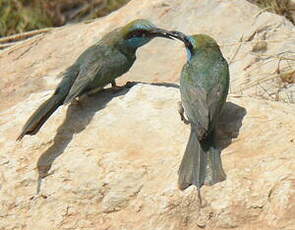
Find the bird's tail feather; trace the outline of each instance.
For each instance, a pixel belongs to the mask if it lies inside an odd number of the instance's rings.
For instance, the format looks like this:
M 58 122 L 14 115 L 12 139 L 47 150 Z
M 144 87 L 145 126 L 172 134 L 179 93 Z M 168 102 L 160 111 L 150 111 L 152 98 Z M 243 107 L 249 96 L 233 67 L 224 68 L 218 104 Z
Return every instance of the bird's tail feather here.
M 61 105 L 62 105 L 65 98 L 65 96 L 60 94 L 54 94 L 39 107 L 31 116 L 25 124 L 20 135 L 18 136 L 17 140 L 21 140 L 25 135 L 33 135 L 37 133 L 42 126 L 55 110 Z
M 198 188 L 200 188 L 204 182 L 206 173 L 207 157 L 207 156 L 204 151 L 202 151 L 200 143 L 198 140 L 196 131 L 195 130 L 191 128 L 191 132 L 181 164 L 178 172 L 179 176 L 178 181 L 178 186 L 180 190 L 183 190 L 193 184 Z
M 223 170 L 220 155 L 220 150 L 214 147 L 212 141 L 212 137 L 208 136 L 206 139 L 199 141 L 198 139 L 196 130 L 192 127 L 189 139 L 179 170 L 178 186 L 180 190 L 184 190 L 191 185 L 195 185 L 199 189 L 205 184 L 212 185 L 219 182 L 225 180 L 226 176 Z
M 78 75 L 79 71 L 79 66 L 75 65 L 71 65 L 62 75 L 63 77 L 57 88 L 52 96 L 46 101 L 33 113 L 24 126 L 21 133 L 18 137 L 17 140 L 21 140 L 25 135 L 33 135 L 37 133 L 42 126 L 51 115 L 59 106 L 63 104 L 65 99 Z

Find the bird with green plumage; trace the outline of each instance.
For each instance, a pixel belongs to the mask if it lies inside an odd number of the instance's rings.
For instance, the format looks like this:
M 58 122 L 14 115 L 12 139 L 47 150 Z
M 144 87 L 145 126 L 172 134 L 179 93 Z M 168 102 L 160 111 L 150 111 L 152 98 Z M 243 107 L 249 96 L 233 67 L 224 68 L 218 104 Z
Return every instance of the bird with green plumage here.
M 70 103 L 77 98 L 102 88 L 111 83 L 113 87 L 116 87 L 115 79 L 128 71 L 136 60 L 136 52 L 138 48 L 146 44 L 156 37 L 161 37 L 170 38 L 165 30 L 158 28 L 149 21 L 144 19 L 137 19 L 120 28 L 115 29 L 107 34 L 99 41 L 85 50 L 69 68 L 63 73 L 63 77 L 52 96 L 47 100 L 33 113 L 25 124 L 17 140 L 21 140 L 26 135 L 33 135 L 37 133 L 41 127 L 59 106 Z
M 221 160 L 221 151 L 216 144 L 215 135 L 215 127 L 227 98 L 229 86 L 229 67 L 216 41 L 208 35 L 200 34 L 188 36 L 176 31 L 170 33 L 175 37 L 184 42 L 187 53 L 188 59 L 181 72 L 180 85 L 181 101 L 179 111 L 182 120 L 187 124 L 189 124 L 191 129 L 189 138 L 179 170 L 178 186 L 182 191 L 191 185 L 195 185 L 200 193 L 200 188 L 204 185 L 213 185 L 226 179 Z

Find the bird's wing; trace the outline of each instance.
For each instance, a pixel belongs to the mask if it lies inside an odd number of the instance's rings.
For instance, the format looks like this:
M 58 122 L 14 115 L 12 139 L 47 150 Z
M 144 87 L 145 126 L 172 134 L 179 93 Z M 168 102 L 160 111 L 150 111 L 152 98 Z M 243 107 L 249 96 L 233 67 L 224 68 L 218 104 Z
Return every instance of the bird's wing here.
M 85 62 L 80 65 L 80 70 L 78 76 L 70 90 L 70 91 L 66 98 L 63 104 L 67 104 L 71 102 L 75 97 L 80 96 L 83 92 L 83 91 L 87 89 L 91 83 L 101 70 L 103 65 L 103 63 L 98 59 L 99 60 L 95 59 L 92 58 L 92 59 L 84 61 Z
M 221 110 L 226 98 L 228 87 L 228 82 L 229 78 L 228 67 L 226 62 L 222 62 L 215 65 L 210 69 L 203 71 L 201 63 L 195 63 L 195 65 L 188 64 L 183 69 L 180 84 L 181 96 L 185 110 L 186 114 L 191 122 L 195 124 L 198 129 L 202 129 L 204 131 L 208 131 L 212 125 L 214 126 L 215 120 Z
M 205 89 L 198 84 L 199 69 L 190 63 L 187 63 L 183 68 L 181 75 L 180 84 L 181 99 L 187 116 L 190 122 L 199 130 L 207 131 L 209 123 L 208 115 L 209 111 L 207 103 L 207 93 Z M 198 137 L 202 136 L 202 132 L 198 132 Z
M 190 122 L 191 122 L 196 126 L 198 130 L 202 130 L 207 131 L 209 123 L 209 109 L 207 103 L 207 92 L 201 87 L 200 86 L 191 84 L 187 82 L 182 81 L 180 85 L 181 95 L 182 102 L 185 109 L 185 112 Z
M 64 103 L 65 104 L 70 103 L 74 98 L 82 95 L 85 91 L 94 89 L 97 87 L 102 87 L 109 83 L 114 79 L 129 70 L 133 62 L 128 61 L 126 57 L 119 51 L 108 46 L 100 45 L 98 46 L 94 46 L 89 48 L 79 57 L 77 61 L 80 67 L 79 74 L 72 87 Z
M 211 71 L 214 76 L 215 82 L 214 87 L 212 87 L 208 93 L 207 98 L 207 102 L 209 110 L 209 116 L 210 122 L 214 127 L 217 118 L 218 118 L 220 114 L 228 93 L 229 83 L 229 74 L 228 65 L 225 59 L 220 59 L 222 60 L 213 67 L 216 68 Z

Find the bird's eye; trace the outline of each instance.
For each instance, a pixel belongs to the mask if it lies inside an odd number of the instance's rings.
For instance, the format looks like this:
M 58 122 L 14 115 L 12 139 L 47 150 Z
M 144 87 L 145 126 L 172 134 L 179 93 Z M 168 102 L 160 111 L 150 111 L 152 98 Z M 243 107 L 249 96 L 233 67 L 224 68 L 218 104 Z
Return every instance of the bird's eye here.
M 138 37 L 140 35 L 138 33 L 134 33 L 133 35 L 132 33 L 132 37 Z
M 141 30 L 137 30 L 135 31 L 128 35 L 130 36 L 127 37 L 131 38 L 138 37 L 146 37 L 146 35 L 145 31 Z

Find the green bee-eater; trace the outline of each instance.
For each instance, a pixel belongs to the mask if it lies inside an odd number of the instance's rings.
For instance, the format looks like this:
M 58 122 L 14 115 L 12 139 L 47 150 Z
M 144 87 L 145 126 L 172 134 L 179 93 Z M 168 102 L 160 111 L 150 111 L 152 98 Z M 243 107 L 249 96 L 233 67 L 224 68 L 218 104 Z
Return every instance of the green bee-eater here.
M 115 79 L 128 71 L 135 61 L 136 59 L 136 50 L 150 41 L 156 36 L 169 38 L 166 31 L 155 27 L 150 21 L 139 19 L 129 23 L 125 26 L 114 30 L 107 34 L 99 41 L 84 51 L 73 64 L 67 69 L 63 75 L 63 78 L 57 87 L 53 95 L 46 101 L 33 113 L 24 126 L 17 140 L 21 140 L 26 135 L 32 135 L 36 134 L 44 123 L 59 106 L 69 103 L 75 99 L 96 89 L 102 88 L 110 83 L 115 87 Z
M 222 54 L 218 45 L 215 40 L 207 35 L 201 34 L 187 36 L 178 32 L 171 32 L 172 35 L 184 42 L 188 55 L 188 59 L 182 70 L 180 82 L 181 103 L 179 112 L 183 121 L 190 124 L 191 130 L 188 142 L 186 148 L 179 170 L 178 186 L 182 191 L 191 185 L 195 185 L 199 191 L 204 184 L 211 185 L 225 180 L 226 176 L 223 170 L 220 154 L 221 150 L 217 148 L 214 138 L 215 125 L 225 103 L 229 87 L 229 71 L 228 64 Z M 187 118 L 184 117 L 184 112 Z

